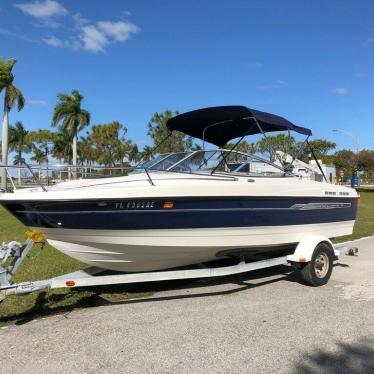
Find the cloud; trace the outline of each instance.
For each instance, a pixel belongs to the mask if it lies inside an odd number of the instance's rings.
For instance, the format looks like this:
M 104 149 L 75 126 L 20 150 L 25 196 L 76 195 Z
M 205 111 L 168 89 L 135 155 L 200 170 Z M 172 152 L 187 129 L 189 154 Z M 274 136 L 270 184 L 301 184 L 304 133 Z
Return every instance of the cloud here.
M 40 41 L 38 40 L 32 39 L 23 34 L 6 29 L 2 28 L 0 28 L 0 35 L 5 35 L 23 40 L 34 43 L 40 43 Z
M 19 9 L 26 14 L 27 14 L 40 19 L 45 19 L 50 18 L 56 16 L 62 16 L 67 14 L 68 12 L 63 6 L 56 1 L 52 0 L 46 0 L 44 1 L 37 1 L 33 3 L 14 4 L 14 8 L 15 7 Z
M 26 100 L 27 104 L 34 105 L 46 105 L 47 103 L 47 101 L 39 99 L 28 99 Z
M 10 35 L 12 34 L 8 29 L 0 28 L 0 34 L 6 35 Z
M 104 51 L 106 46 L 110 43 L 119 42 L 123 42 L 131 38 L 133 34 L 139 32 L 139 27 L 132 23 L 128 22 L 120 21 L 116 22 L 106 21 L 100 21 L 93 25 L 89 25 L 82 27 L 82 32 L 79 38 L 83 44 L 81 46 L 83 50 L 95 53 Z
M 370 37 L 368 38 L 363 42 L 362 43 L 363 46 L 365 47 L 369 46 L 374 45 L 374 37 Z
M 124 9 L 121 13 L 121 18 L 127 17 L 131 16 L 131 12 L 125 9 L 125 11 Z
M 47 0 L 43 1 L 36 1 L 32 3 L 18 3 L 13 5 L 24 13 L 37 19 L 48 26 L 55 27 L 59 25 L 53 18 L 59 16 L 63 16 L 68 13 L 67 9 L 62 6 L 61 4 L 56 1 L 52 0 Z
M 47 38 L 43 38 L 42 41 L 46 44 L 50 46 L 57 47 L 63 47 L 64 44 L 62 40 L 59 39 L 54 36 L 51 36 Z
M 76 13 L 72 15 L 72 18 L 75 23 L 76 28 L 81 28 L 89 23 L 89 20 L 83 17 L 82 17 L 80 13 Z
M 335 88 L 333 92 L 338 95 L 342 95 L 340 96 L 347 95 L 349 92 L 349 88 L 345 87 L 337 87 L 339 88 Z
M 42 41 L 47 45 L 51 47 L 60 48 L 68 48 L 72 50 L 77 50 L 82 49 L 82 44 L 77 40 L 73 38 L 63 40 L 56 37 L 52 35 L 53 36 L 51 36 L 47 38 L 43 38 Z
M 261 68 L 263 66 L 261 62 L 257 61 L 253 61 L 249 62 L 249 68 L 256 69 Z
M 95 23 L 84 17 L 79 13 L 73 13 L 70 17 L 64 19 L 70 22 L 70 36 L 60 37 L 58 34 L 54 35 L 46 35 L 40 38 L 37 42 L 56 48 L 67 48 L 75 51 L 80 50 L 95 53 L 105 52 L 106 48 L 109 44 L 124 42 L 128 40 L 135 34 L 139 32 L 140 28 L 136 25 L 123 19 L 124 16 L 129 16 L 131 13 L 126 10 L 120 14 L 120 20 L 116 21 L 100 20 Z M 37 1 L 26 3 L 17 3 L 14 6 L 26 14 L 35 18 L 43 25 L 53 27 L 62 26 L 54 20 L 59 16 L 64 16 L 68 14 L 68 10 L 55 0 L 35 0 Z M 0 34 L 6 34 L 21 38 L 21 36 L 5 29 L 0 29 Z M 38 24 L 33 25 L 38 27 Z M 22 37 L 26 40 L 26 37 Z
M 101 21 L 97 23 L 98 27 L 106 36 L 111 37 L 116 41 L 123 41 L 128 40 L 131 36 L 139 31 L 139 28 L 135 25 L 133 23 L 121 21 L 117 22 Z
M 268 91 L 281 90 L 281 87 L 283 87 L 287 85 L 287 82 L 284 80 L 279 79 L 273 82 L 264 84 L 257 87 L 259 90 L 264 91 Z
M 83 44 L 82 43 L 82 48 L 85 50 L 92 52 L 100 52 L 104 51 L 106 44 L 108 44 L 108 40 L 104 33 L 103 33 L 96 27 L 92 25 L 88 26 L 86 26 L 82 28 L 82 34 L 80 38 Z

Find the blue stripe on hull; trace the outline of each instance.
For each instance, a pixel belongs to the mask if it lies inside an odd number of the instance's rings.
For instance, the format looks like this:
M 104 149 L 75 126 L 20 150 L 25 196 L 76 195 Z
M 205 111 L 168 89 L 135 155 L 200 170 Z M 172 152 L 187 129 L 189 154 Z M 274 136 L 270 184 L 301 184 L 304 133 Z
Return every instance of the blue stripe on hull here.
M 74 229 L 129 230 L 206 228 L 272 226 L 315 224 L 354 220 L 356 216 L 357 204 L 357 198 L 336 198 L 324 197 L 320 198 L 310 197 L 305 198 L 279 197 L 272 198 L 266 197 L 244 197 L 222 198 L 170 198 L 166 200 L 154 199 L 140 200 L 95 200 L 77 201 L 7 202 L 3 203 L 7 209 L 27 226 L 38 227 Z M 173 202 L 173 206 L 170 210 L 163 208 L 165 200 Z

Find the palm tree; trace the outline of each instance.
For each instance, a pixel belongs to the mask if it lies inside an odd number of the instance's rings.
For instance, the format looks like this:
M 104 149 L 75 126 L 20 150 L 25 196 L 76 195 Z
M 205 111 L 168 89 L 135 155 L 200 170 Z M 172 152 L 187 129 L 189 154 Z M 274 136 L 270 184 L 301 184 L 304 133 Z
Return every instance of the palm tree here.
M 16 165 L 21 165 L 25 163 L 26 162 L 24 158 L 22 156 L 20 159 L 20 157 L 18 154 L 14 156 L 14 159 L 13 164 Z
M 21 186 L 21 168 L 26 162 L 26 160 L 22 157 L 19 156 L 19 154 L 14 155 L 13 164 L 14 165 L 18 166 L 18 185 Z
M 67 130 L 62 130 L 60 129 L 56 134 L 56 139 L 55 139 L 53 148 L 52 153 L 53 157 L 65 163 L 71 164 L 72 162 L 72 149 L 71 140 Z
M 3 115 L 2 138 L 2 164 L 5 165 L 7 164 L 8 148 L 8 140 L 9 118 L 9 113 L 11 109 L 15 106 L 17 106 L 18 111 L 22 110 L 25 104 L 25 100 L 21 92 L 17 87 L 13 85 L 14 77 L 12 70 L 16 62 L 13 58 L 6 60 L 0 57 L 0 94 L 4 89 L 4 111 Z M 1 178 L 1 188 L 6 190 L 6 169 L 2 167 Z
M 41 149 L 35 146 L 34 145 L 33 150 L 34 155 L 30 158 L 31 160 L 36 162 L 39 166 L 39 180 L 41 177 L 41 165 L 42 163 L 47 161 L 47 154 Z
M 86 176 L 88 170 L 89 170 L 91 174 L 91 166 L 94 162 L 96 157 L 96 151 L 93 147 L 93 145 L 88 133 L 87 132 L 87 137 L 81 137 L 81 141 L 78 142 L 78 155 L 79 163 L 85 168 L 82 168 L 83 177 Z
M 88 111 L 81 108 L 81 103 L 84 97 L 79 91 L 73 90 L 70 95 L 63 93 L 57 95 L 59 102 L 55 105 L 52 121 L 52 126 L 55 126 L 61 123 L 60 128 L 68 132 L 73 141 L 73 166 L 77 166 L 77 140 L 78 132 L 90 123 L 90 115 Z
M 29 132 L 26 130 L 21 122 L 17 121 L 14 126 L 9 126 L 9 147 L 11 151 L 15 151 L 16 153 L 15 161 L 18 166 L 22 166 L 25 162 L 22 156 L 23 153 L 28 153 L 31 149 L 31 143 L 29 139 Z M 18 168 L 18 184 L 21 185 L 21 168 Z
M 138 145 L 134 143 L 131 148 L 129 153 L 128 158 L 130 162 L 134 162 L 135 164 L 139 162 L 141 157 L 141 153 L 139 152 Z

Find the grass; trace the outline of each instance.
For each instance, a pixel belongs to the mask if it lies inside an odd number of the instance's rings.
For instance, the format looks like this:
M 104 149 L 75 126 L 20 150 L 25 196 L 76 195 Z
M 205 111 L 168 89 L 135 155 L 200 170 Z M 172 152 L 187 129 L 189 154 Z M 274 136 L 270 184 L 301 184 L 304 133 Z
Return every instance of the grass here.
M 366 190 L 363 189 L 359 191 L 361 197 L 358 209 L 358 216 L 354 228 L 352 235 L 347 236 L 343 236 L 335 239 L 334 242 L 342 242 L 360 238 L 362 237 L 374 235 L 374 189 Z
M 58 313 L 68 312 L 76 308 L 102 305 L 138 297 L 148 296 L 158 289 L 162 289 L 162 285 L 153 283 L 141 285 L 122 285 L 95 287 L 80 289 L 57 289 L 21 296 L 8 296 L 0 306 L 0 326 L 13 323 L 23 323 L 36 318 Z M 28 281 L 44 279 L 85 268 L 85 265 L 62 254 L 48 245 L 42 250 L 35 244 L 28 258 L 21 266 L 13 279 L 16 282 Z M 374 235 L 374 190 L 361 192 L 361 201 L 359 205 L 358 217 L 352 235 L 338 238 L 334 242 L 340 242 L 367 236 Z M 0 242 L 7 242 L 13 240 L 23 242 L 25 238 L 24 234 L 26 229 L 23 225 L 0 206 Z
M 9 296 L 0 305 L 0 326 L 12 323 L 23 323 L 35 318 L 57 313 L 68 312 L 76 308 L 93 306 L 122 301 L 131 298 L 147 296 L 153 293 L 146 287 L 131 285 L 117 285 L 113 286 L 94 287 L 81 289 L 57 289 L 20 296 Z M 35 244 L 30 253 L 13 278 L 13 282 L 19 282 L 45 279 L 84 268 L 86 265 L 63 254 L 47 244 L 42 250 Z M 21 242 L 25 240 L 26 227 L 0 206 L 0 242 L 8 242 L 14 240 Z

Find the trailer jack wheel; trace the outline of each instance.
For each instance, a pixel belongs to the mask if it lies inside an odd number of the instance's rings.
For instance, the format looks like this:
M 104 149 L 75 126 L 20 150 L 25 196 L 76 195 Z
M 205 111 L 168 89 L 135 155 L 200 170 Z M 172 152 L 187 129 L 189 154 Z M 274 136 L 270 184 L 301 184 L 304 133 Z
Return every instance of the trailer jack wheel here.
M 310 262 L 307 263 L 300 271 L 301 277 L 304 282 L 312 286 L 316 287 L 324 285 L 328 282 L 331 276 L 333 265 L 333 255 L 332 250 L 328 244 L 323 242 L 318 244 L 314 251 Z

